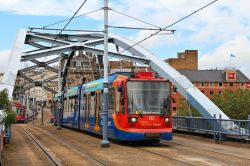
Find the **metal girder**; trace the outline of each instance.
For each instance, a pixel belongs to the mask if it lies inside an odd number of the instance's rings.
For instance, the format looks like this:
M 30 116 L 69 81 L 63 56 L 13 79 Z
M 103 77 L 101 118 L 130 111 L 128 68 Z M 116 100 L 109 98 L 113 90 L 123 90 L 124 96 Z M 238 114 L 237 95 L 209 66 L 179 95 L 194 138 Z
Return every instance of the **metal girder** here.
M 19 76 L 32 83 L 34 83 L 36 81 L 27 76 L 19 72 L 18 75 Z
M 16 94 L 21 93 L 34 87 L 34 85 L 30 85 L 25 87 L 24 87 L 20 90 L 13 93 L 14 94 Z
M 47 56 L 54 55 L 66 52 L 70 52 L 74 50 L 73 49 L 72 45 L 66 45 L 68 46 L 63 46 L 57 47 L 50 49 L 49 49 L 38 51 L 31 52 L 27 53 L 23 53 L 22 58 L 21 62 L 22 61 L 29 61 L 33 59 L 41 58 Z
M 98 39 L 103 38 L 103 34 L 101 33 L 88 33 L 84 34 L 62 34 L 56 38 L 63 40 L 63 41 L 76 42 L 82 42 L 91 40 L 95 40 Z M 53 39 L 58 35 L 54 34 L 40 33 L 37 33 L 33 32 L 36 34 L 40 36 L 48 37 L 49 38 L 53 38 Z
M 32 65 L 34 66 L 27 67 L 18 71 L 18 73 L 26 72 L 30 70 L 36 69 L 37 68 L 42 66 L 36 65 Z M 45 62 L 47 65 L 48 67 L 48 63 L 49 64 L 54 63 L 58 61 L 58 56 L 57 58 L 50 60 L 46 62 Z M 54 68 L 51 70 L 57 71 L 58 71 L 58 70 Z M 49 65 L 49 68 L 53 68 L 51 67 Z M 35 62 L 36 61 L 32 62 L 35 63 Z M 32 59 L 31 61 L 33 61 Z
M 27 33 L 27 35 L 25 43 L 30 44 L 28 43 L 35 42 L 43 42 L 56 45 L 61 46 L 63 46 L 71 44 L 70 42 L 65 41 L 58 39 L 56 40 L 52 38 L 42 36 L 38 35 L 34 34 L 36 33 L 29 33 L 31 32 Z
M 108 56 L 112 58 L 113 57 L 120 59 L 135 61 L 137 61 L 137 62 L 142 64 L 146 64 L 150 61 L 146 58 L 143 58 L 135 56 L 133 56 L 122 54 L 112 52 L 108 52 Z M 103 55 L 103 50 L 90 47 L 85 46 L 83 49 L 84 51 L 93 52 L 94 52 L 99 55 Z
M 33 70 L 39 67 L 38 65 L 34 65 L 34 66 L 27 67 L 18 71 L 18 73 L 26 72 L 32 70 Z
M 54 76 L 48 78 L 44 80 L 45 83 L 53 80 L 58 78 L 58 75 L 54 75 Z
M 27 90 L 34 88 L 34 85 L 31 85 L 24 87 L 20 90 L 13 93 L 14 95 L 20 93 L 21 93 Z M 50 92 L 54 94 L 58 93 L 54 90 L 44 85 L 44 89 L 45 89 Z M 39 87 L 43 86 L 39 84 Z
M 43 86 L 45 90 L 46 90 L 54 94 L 58 93 L 58 92 L 46 86 Z
M 40 62 L 34 59 L 30 60 L 30 61 L 36 64 L 40 67 L 43 67 L 56 73 L 58 73 L 58 70 L 48 65 L 50 62 L 51 64 L 51 61 L 45 62 Z
M 29 42 L 25 44 L 28 44 L 34 47 L 41 49 L 41 50 L 48 49 L 48 47 L 42 45 L 35 42 Z
M 62 74 L 63 72 L 62 78 L 63 78 L 62 82 L 62 86 L 60 87 L 64 88 L 66 84 L 66 80 L 68 73 L 68 67 L 70 64 L 71 60 L 73 57 L 75 53 L 75 51 L 72 51 L 68 57 L 68 58 L 64 64 L 63 70 Z M 61 79 L 60 77 L 59 79 Z
M 104 39 L 102 37 L 101 39 L 91 40 L 84 42 L 83 44 L 87 46 L 94 46 L 99 45 L 104 43 Z

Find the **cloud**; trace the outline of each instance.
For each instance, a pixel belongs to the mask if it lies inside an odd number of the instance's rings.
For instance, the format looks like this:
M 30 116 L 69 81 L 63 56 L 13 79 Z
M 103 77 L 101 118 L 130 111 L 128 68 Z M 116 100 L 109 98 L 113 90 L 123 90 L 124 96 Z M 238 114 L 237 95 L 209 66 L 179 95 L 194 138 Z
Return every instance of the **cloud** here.
M 207 53 L 200 59 L 201 68 L 222 67 L 227 67 L 229 64 L 229 57 L 230 53 L 236 54 L 236 58 L 232 59 L 232 63 L 239 67 L 247 73 L 250 71 L 248 65 L 250 63 L 247 57 L 250 52 L 249 48 L 250 28 L 250 18 L 249 11 L 250 1 L 242 0 L 220 0 L 189 18 L 169 28 L 177 30 L 175 35 L 156 36 L 140 44 L 149 49 L 156 48 L 164 48 L 165 45 L 172 46 L 180 46 L 184 48 L 190 46 L 195 49 L 196 45 L 202 45 L 202 48 L 210 47 L 210 49 L 216 48 Z M 146 21 L 161 27 L 165 27 L 210 2 L 212 0 L 199 1 L 201 0 L 194 0 L 191 2 L 187 0 L 180 0 L 176 1 L 170 0 L 110 0 L 110 7 L 121 12 Z M 23 15 L 61 16 L 71 16 L 80 5 L 83 0 L 44 0 L 38 3 L 36 0 L 0 0 L 0 11 Z M 147 25 L 110 11 L 109 24 L 119 26 L 146 27 L 152 27 Z M 101 8 L 103 5 L 103 1 L 97 0 L 89 0 L 83 8 L 80 13 Z M 142 31 L 136 31 L 127 35 L 132 41 L 138 41 L 148 36 L 154 32 Z M 96 20 L 101 20 L 103 16 L 101 12 L 99 14 L 95 14 L 88 16 Z M 198 51 L 204 52 L 203 49 Z
M 236 36 L 242 35 L 250 36 L 250 18 L 248 6 L 250 5 L 250 1 L 241 0 L 237 1 L 231 0 L 221 0 L 208 7 L 185 20 L 169 28 L 177 30 L 175 35 L 157 36 L 143 42 L 142 45 L 148 48 L 154 48 L 164 44 L 173 45 L 184 44 L 182 45 L 194 44 L 211 45 L 215 44 L 220 44 L 226 41 L 231 40 Z M 174 1 L 170 0 L 158 0 L 150 1 L 152 0 L 138 1 L 130 0 L 124 1 L 120 1 L 111 2 L 111 6 L 115 9 L 146 21 L 161 27 L 165 27 L 210 2 L 210 0 L 202 1 L 195 0 L 190 3 L 189 1 L 185 0 Z M 116 14 L 112 14 L 110 18 L 110 23 L 113 24 L 123 26 L 136 26 L 134 27 L 143 26 L 149 26 Z M 131 36 L 134 41 L 138 41 L 148 36 L 153 32 L 140 31 Z
M 28 15 L 49 16 L 68 16 L 73 14 L 81 4 L 84 1 L 80 0 L 44 0 L 40 2 L 36 0 L 0 0 L 0 11 L 14 13 L 14 14 L 23 15 Z M 90 0 L 92 1 L 87 1 L 83 8 L 82 8 L 81 12 L 88 11 L 87 9 L 97 9 L 96 7 L 100 6 L 100 1 L 96 0 Z
M 10 50 L 4 50 L 0 51 L 0 61 L 1 63 L 0 68 L 0 72 L 3 73 L 5 72 L 8 66 L 8 62 L 10 55 Z
M 199 68 L 202 69 L 211 69 L 220 68 L 235 67 L 240 70 L 250 78 L 250 57 L 250 42 L 248 38 L 244 36 L 238 36 L 231 40 L 221 45 L 212 52 L 207 54 L 203 56 L 199 59 Z M 230 57 L 231 53 L 235 55 L 235 57 Z

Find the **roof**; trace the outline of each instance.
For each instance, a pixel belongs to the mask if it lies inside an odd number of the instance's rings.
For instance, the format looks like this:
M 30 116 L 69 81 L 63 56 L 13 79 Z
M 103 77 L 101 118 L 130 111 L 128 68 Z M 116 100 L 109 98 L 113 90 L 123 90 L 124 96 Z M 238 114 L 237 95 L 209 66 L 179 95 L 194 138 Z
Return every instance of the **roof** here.
M 225 74 L 225 70 L 179 70 L 179 72 L 183 75 L 184 75 L 192 82 L 227 82 L 226 79 Z M 236 70 L 236 82 L 250 82 L 250 81 L 240 70 Z

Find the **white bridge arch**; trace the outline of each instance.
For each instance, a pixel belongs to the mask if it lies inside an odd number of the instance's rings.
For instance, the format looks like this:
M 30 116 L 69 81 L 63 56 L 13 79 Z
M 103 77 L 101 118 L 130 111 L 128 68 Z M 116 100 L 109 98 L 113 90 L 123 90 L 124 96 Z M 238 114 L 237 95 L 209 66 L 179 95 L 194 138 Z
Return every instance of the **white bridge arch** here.
M 59 72 L 55 69 L 51 68 L 48 64 L 58 61 L 59 57 L 46 62 L 40 62 L 35 59 L 55 55 L 60 55 L 65 58 L 70 60 L 70 56 L 72 56 L 72 52 L 81 50 L 87 52 L 92 52 L 103 56 L 103 50 L 95 47 L 99 45 L 103 45 L 104 39 L 102 33 L 67 34 L 61 34 L 59 37 L 57 34 L 34 32 L 20 30 L 18 34 L 17 39 L 13 48 L 7 71 L 5 72 L 3 81 L 0 87 L 0 89 L 7 88 L 12 95 L 15 81 L 17 74 L 41 87 L 41 83 L 35 81 L 22 74 L 18 70 L 18 65 L 20 62 L 31 61 L 38 64 L 27 68 L 32 69 L 38 67 L 44 67 L 56 72 Z M 115 45 L 118 51 L 121 48 L 127 50 L 125 51 L 131 54 L 121 54 L 118 52 L 108 52 L 109 57 L 115 57 L 120 59 L 129 60 L 148 65 L 163 78 L 171 80 L 178 90 L 191 105 L 197 109 L 204 117 L 209 118 L 219 117 L 220 114 L 222 119 L 229 119 L 216 105 L 189 81 L 186 77 L 182 75 L 172 67 L 146 49 L 139 45 L 134 45 L 135 43 L 125 38 L 113 34 L 109 34 L 109 42 Z M 22 46 L 25 44 L 35 47 L 36 49 L 26 52 L 22 52 Z M 64 77 L 67 69 L 67 62 L 62 73 L 62 77 Z M 60 73 L 51 78 L 47 81 L 57 78 Z M 22 90 L 26 90 L 33 87 L 29 86 Z M 47 46 L 53 44 L 52 48 Z M 47 90 L 53 91 L 52 90 L 47 87 Z M 21 70 L 27 70 L 26 68 Z

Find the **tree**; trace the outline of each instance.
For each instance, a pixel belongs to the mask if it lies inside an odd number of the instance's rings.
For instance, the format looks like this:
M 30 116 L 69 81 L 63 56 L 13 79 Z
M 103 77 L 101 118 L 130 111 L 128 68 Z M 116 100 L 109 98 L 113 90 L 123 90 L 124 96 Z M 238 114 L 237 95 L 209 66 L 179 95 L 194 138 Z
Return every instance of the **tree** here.
M 250 115 L 250 90 L 248 89 L 237 89 L 236 91 L 226 90 L 224 91 L 222 95 L 216 93 L 212 99 L 212 100 L 222 111 L 232 119 L 247 119 L 248 115 Z
M 13 113 L 11 106 L 11 102 L 9 100 L 8 96 L 8 92 L 5 88 L 5 90 L 0 91 L 0 108 L 1 112 L 0 123 L 5 125 L 5 127 L 9 127 L 11 124 L 16 122 L 16 115 L 14 111 Z
M 189 103 L 188 102 L 188 101 L 184 99 L 180 99 L 180 105 L 178 113 L 178 116 L 188 116 L 197 117 L 201 117 L 202 115 Z

